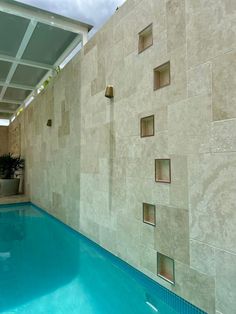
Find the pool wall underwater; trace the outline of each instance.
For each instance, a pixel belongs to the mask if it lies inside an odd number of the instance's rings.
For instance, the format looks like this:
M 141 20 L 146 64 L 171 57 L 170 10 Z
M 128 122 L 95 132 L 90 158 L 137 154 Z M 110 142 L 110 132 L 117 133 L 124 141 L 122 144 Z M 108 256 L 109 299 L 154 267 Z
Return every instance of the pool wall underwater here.
M 210 314 L 220 313 L 231 314 L 236 310 L 236 257 L 235 224 L 236 167 L 235 54 L 234 26 L 235 14 L 235 1 L 223 0 L 216 1 L 172 0 L 127 0 L 108 22 L 50 83 L 47 87 L 9 126 L 9 148 L 14 153 L 19 153 L 26 159 L 25 180 L 25 191 L 31 201 L 76 230 L 170 290 Z M 109 99 L 104 96 L 107 85 L 114 85 L 114 99 Z M 167 265 L 159 271 L 169 282 L 156 275 L 158 265 Z M 49 118 L 53 121 L 51 128 L 46 125 Z M 170 284 L 170 280 L 175 280 L 175 285 Z
M 74 294 L 73 298 L 68 295 L 71 300 L 71 313 L 77 313 L 82 310 L 84 314 L 112 313 L 133 314 L 141 313 L 179 314 L 207 314 L 192 305 L 152 280 L 117 257 L 107 251 L 100 246 L 58 220 L 40 208 L 30 203 L 22 203 L 11 205 L 0 205 L 0 224 L 1 228 L 0 239 L 0 267 L 1 277 L 5 283 L 0 285 L 0 313 L 9 313 L 4 310 L 20 313 L 46 313 L 53 313 L 57 312 L 66 313 L 66 308 L 61 304 L 65 301 L 59 300 L 59 291 L 69 283 L 74 282 L 74 277 L 78 277 L 78 285 L 86 286 L 82 294 L 80 290 L 70 290 L 70 294 Z M 91 304 L 93 308 L 86 308 L 80 303 L 73 303 L 73 299 L 83 299 L 86 293 L 91 295 Z M 95 299 L 99 297 L 100 290 L 93 292 L 94 287 L 102 289 L 105 294 L 99 301 L 99 305 L 95 304 Z M 52 305 L 50 299 L 46 299 L 48 294 L 52 300 L 57 292 L 57 302 Z M 130 299 L 134 298 L 133 302 L 136 302 L 137 309 L 125 298 L 129 295 Z M 102 300 L 104 296 L 110 308 L 105 307 Z M 99 283 L 101 279 L 104 283 L 105 290 Z M 23 290 L 22 299 L 19 293 Z M 142 294 L 134 295 L 142 290 Z M 123 291 L 119 291 L 121 282 L 121 287 Z M 22 268 L 24 276 L 21 276 Z

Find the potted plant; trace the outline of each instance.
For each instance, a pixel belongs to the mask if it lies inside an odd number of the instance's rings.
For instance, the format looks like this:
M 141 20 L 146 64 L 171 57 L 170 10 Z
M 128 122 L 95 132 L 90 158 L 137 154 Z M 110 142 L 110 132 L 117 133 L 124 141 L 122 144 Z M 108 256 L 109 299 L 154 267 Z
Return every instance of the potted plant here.
M 18 171 L 24 168 L 24 159 L 21 158 L 21 156 L 13 156 L 13 154 L 9 153 L 10 154 L 5 154 L 0 156 L 0 196 L 5 196 L 14 195 L 18 193 L 19 189 L 20 178 L 17 178 L 17 171 Z

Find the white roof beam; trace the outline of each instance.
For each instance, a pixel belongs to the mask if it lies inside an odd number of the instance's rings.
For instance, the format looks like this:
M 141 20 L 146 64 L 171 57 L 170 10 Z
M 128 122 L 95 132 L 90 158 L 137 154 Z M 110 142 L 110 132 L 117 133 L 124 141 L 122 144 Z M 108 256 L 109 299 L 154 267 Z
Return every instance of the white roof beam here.
M 1 105 L 0 108 L 0 113 L 13 113 L 17 110 L 9 109 L 1 109 Z
M 52 70 L 54 67 L 50 65 L 36 62 L 28 60 L 20 59 L 19 59 L 12 57 L 6 55 L 0 54 L 0 60 L 3 61 L 24 65 L 47 70 Z
M 26 48 L 33 33 L 37 24 L 37 22 L 33 20 L 31 20 L 28 26 L 17 53 L 16 58 L 19 59 L 21 58 Z M 14 62 L 11 67 L 7 77 L 6 80 L 6 86 L 3 87 L 0 96 L 0 100 L 4 97 L 7 87 L 7 86 L 10 82 L 15 72 L 17 67 L 17 63 L 15 62 Z
M 19 89 L 28 90 L 34 90 L 35 88 L 34 86 L 22 85 L 23 84 L 8 83 L 1 81 L 0 82 L 0 86 L 15 88 Z
M 13 104 L 21 105 L 24 103 L 22 101 L 12 100 L 6 99 L 2 99 L 1 101 L 2 103 L 6 103 Z
M 84 46 L 88 41 L 88 32 L 84 32 L 82 36 L 82 45 Z

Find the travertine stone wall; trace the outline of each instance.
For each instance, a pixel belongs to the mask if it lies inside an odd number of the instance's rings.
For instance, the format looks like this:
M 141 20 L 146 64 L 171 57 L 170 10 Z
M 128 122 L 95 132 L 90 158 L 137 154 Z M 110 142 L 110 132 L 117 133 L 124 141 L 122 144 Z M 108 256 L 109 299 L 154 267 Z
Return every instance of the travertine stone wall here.
M 9 129 L 9 151 L 15 155 L 20 155 L 21 153 L 21 125 L 20 123 L 16 123 L 15 128 L 12 124 L 11 127 Z
M 9 152 L 8 149 L 8 127 L 4 126 L 0 126 L 0 155 L 5 154 L 7 154 Z
M 232 0 L 205 1 L 187 0 L 128 0 L 124 5 L 57 77 L 51 85 L 10 126 L 11 130 L 20 130 L 21 151 L 26 160 L 26 189 L 34 202 L 159 282 L 209 313 L 234 314 L 236 307 L 236 212 L 235 208 L 236 178 L 236 2 Z M 173 287 L 156 276 L 156 250 L 175 259 L 176 283 Z M 156 183 L 154 177 L 154 158 L 170 158 L 172 166 L 172 184 Z M 153 69 L 170 60 L 171 72 L 171 85 L 153 92 Z M 153 22 L 153 46 L 138 55 L 138 33 Z M 155 137 L 140 138 L 140 117 L 155 114 Z M 142 202 L 156 204 L 156 228 L 142 222 Z M 103 96 L 107 83 L 115 86 L 115 99 L 110 101 Z M 47 119 L 52 119 L 52 127 L 46 127 Z M 17 133 L 10 132 L 10 137 Z

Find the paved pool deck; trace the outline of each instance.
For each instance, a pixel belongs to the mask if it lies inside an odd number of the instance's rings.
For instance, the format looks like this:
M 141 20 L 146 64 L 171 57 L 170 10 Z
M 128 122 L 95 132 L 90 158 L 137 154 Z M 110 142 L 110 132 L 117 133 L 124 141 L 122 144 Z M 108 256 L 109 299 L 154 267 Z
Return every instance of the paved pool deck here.
M 11 196 L 5 196 L 1 197 L 0 195 L 0 205 L 3 204 L 9 204 L 20 203 L 29 202 L 30 200 L 28 196 L 21 194 L 17 195 Z

